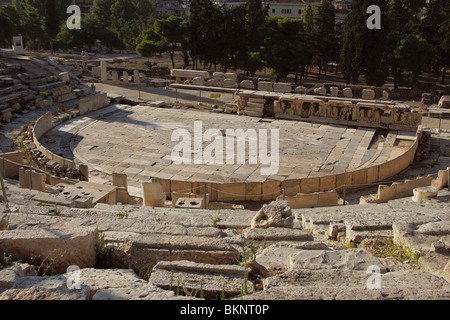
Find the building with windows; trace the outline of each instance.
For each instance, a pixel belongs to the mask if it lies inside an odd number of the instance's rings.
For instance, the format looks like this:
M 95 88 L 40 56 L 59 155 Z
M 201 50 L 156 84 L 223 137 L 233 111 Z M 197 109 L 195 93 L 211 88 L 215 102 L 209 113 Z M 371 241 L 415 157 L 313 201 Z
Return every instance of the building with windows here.
M 178 16 L 183 18 L 187 18 L 188 14 L 188 1 L 176 0 L 153 0 L 156 7 L 156 11 L 165 14 Z M 82 14 L 86 14 L 90 13 L 90 11 L 94 3 L 94 0 L 74 0 L 75 4 L 79 6 L 81 10 Z
M 188 1 L 176 0 L 153 0 L 156 6 L 156 11 L 163 14 L 177 16 L 183 18 L 187 18 L 188 16 Z
M 269 16 L 278 16 L 299 19 L 301 18 L 302 12 L 303 9 L 310 4 L 319 4 L 321 0 L 267 0 L 263 3 L 269 5 L 269 13 L 268 11 Z
M 2 6 L 8 4 L 12 4 L 12 0 L 0 0 L 0 6 Z
M 74 0 L 75 4 L 79 6 L 81 11 L 82 15 L 89 14 L 94 2 L 94 0 Z

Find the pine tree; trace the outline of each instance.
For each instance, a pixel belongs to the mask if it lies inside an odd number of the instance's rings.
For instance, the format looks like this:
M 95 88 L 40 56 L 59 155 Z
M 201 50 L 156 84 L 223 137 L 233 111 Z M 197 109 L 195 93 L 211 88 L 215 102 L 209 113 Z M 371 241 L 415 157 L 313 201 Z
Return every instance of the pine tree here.
M 316 31 L 315 35 L 316 39 L 315 43 L 317 47 L 316 53 L 317 57 L 317 61 L 319 68 L 319 80 L 320 78 L 322 68 L 324 68 L 326 76 L 328 63 L 338 58 L 335 54 L 337 51 L 337 40 L 335 30 L 335 10 L 331 0 L 321 0 L 320 4 L 317 8 L 317 12 L 314 18 L 316 26 Z
M 442 74 L 441 83 L 444 84 L 447 70 L 450 66 L 450 2 L 447 0 L 431 0 L 428 5 L 425 13 L 419 25 L 419 34 L 432 46 L 432 65 L 436 71 L 442 68 Z
M 382 57 L 385 44 L 387 28 L 386 27 L 385 12 L 386 10 L 387 0 L 353 0 L 351 4 L 351 9 L 344 22 L 342 30 L 342 44 L 340 62 L 340 67 L 343 75 L 348 83 L 358 84 L 360 75 L 364 75 L 368 84 L 378 85 L 382 85 L 386 77 L 382 65 Z M 369 5 L 378 5 L 381 10 L 381 29 L 376 29 L 370 30 L 367 26 L 367 21 L 368 15 L 366 11 Z
M 53 52 L 53 43 L 59 31 L 59 21 L 57 11 L 56 12 L 55 0 L 45 0 L 45 9 L 46 13 L 45 18 L 45 30 L 47 34 L 50 43 L 52 54 Z

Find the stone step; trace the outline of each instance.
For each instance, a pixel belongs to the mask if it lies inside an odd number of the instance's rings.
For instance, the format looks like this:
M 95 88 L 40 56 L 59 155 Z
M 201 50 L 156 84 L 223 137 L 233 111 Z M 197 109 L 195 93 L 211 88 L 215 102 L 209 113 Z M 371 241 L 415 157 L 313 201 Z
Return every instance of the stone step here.
M 170 290 L 189 296 L 203 297 L 207 299 L 220 299 L 225 297 L 226 299 L 237 296 L 243 293 L 246 287 L 247 293 L 253 293 L 253 286 L 246 276 L 251 271 L 239 265 L 215 265 L 185 261 L 177 261 L 173 262 L 161 261 L 153 269 L 148 283 L 166 290 Z
M 22 90 L 27 88 L 26 87 L 19 83 L 17 84 L 11 85 L 5 88 L 1 88 L 0 91 L 0 96 L 12 93 L 16 91 Z
M 6 95 L 0 96 L 0 104 L 2 104 L 6 102 L 20 99 L 20 98 L 25 96 L 29 93 L 28 92 L 27 90 L 20 90 Z
M 290 255 L 298 253 L 302 250 L 329 250 L 329 248 L 323 243 L 315 241 L 294 242 L 292 241 L 280 241 L 265 248 L 259 253 L 256 256 L 255 261 L 264 266 L 267 270 L 280 269 L 287 269 L 289 265 L 289 260 L 288 259 Z
M 355 270 L 366 271 L 369 266 L 375 265 L 379 267 L 381 272 L 382 273 L 387 272 L 386 268 L 378 258 L 374 257 L 364 249 L 344 249 L 340 250 L 301 250 L 297 253 L 290 255 L 288 259 L 288 270 L 295 270 L 306 269 L 311 270 L 332 269 Z
M 450 284 L 443 279 L 422 271 L 414 270 L 389 272 L 379 275 L 379 287 L 372 272 L 349 270 L 325 270 L 293 270 L 263 280 L 264 290 L 247 297 L 251 299 L 276 299 L 279 293 L 284 292 L 284 299 L 332 300 L 355 299 L 385 300 L 400 299 L 450 299 Z
M 77 93 L 75 92 L 71 92 L 69 93 L 63 94 L 59 96 L 55 97 L 54 96 L 54 101 L 57 102 L 61 103 L 64 102 L 76 99 L 77 97 Z
M 97 230 L 94 228 L 74 228 L 70 229 L 51 229 L 23 230 L 3 230 L 0 234 L 0 252 L 3 252 L 14 260 L 20 260 L 31 263 L 49 262 L 51 260 L 54 265 L 55 272 L 64 272 L 71 265 L 77 265 L 81 268 L 86 267 L 91 267 L 95 264 L 96 256 Z
M 248 240 L 267 241 L 314 241 L 312 234 L 299 229 L 276 227 L 270 227 L 265 229 L 257 228 L 252 228 L 246 229 L 243 233 L 244 237 Z
M 113 258 L 117 264 L 125 267 L 132 266 L 132 268 L 138 270 L 155 266 L 160 261 L 166 261 L 187 260 L 200 263 L 217 264 L 235 264 L 239 258 L 239 253 L 227 243 L 222 240 L 209 237 L 173 235 L 160 234 L 158 235 L 147 235 L 126 242 L 115 251 Z
M 149 284 L 144 280 L 139 278 L 132 270 L 122 269 L 101 269 L 85 268 L 60 275 L 48 276 L 30 276 L 26 274 L 14 282 L 14 287 L 0 294 L 0 300 L 171 300 L 188 299 L 187 297 L 181 296 L 176 296 L 173 292 L 164 290 L 155 286 Z M 81 282 L 79 287 L 71 288 L 69 280 L 72 280 L 72 284 L 76 285 L 77 277 Z
M 44 92 L 49 92 L 53 89 L 61 87 L 65 85 L 65 82 L 61 81 L 54 81 L 56 82 L 45 83 L 40 85 L 30 86 L 30 90 L 31 89 L 39 93 Z

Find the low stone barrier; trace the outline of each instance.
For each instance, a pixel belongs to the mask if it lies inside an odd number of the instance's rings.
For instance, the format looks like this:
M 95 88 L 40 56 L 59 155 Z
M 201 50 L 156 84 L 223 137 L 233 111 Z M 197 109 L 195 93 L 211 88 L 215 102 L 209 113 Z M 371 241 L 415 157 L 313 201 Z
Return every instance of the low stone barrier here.
M 220 201 L 259 201 L 274 200 L 284 192 L 285 196 L 290 196 L 294 197 L 299 194 L 323 193 L 329 191 L 342 192 L 346 187 L 346 190 L 357 189 L 372 184 L 382 182 L 400 173 L 413 163 L 416 151 L 423 132 L 421 125 L 417 130 L 414 142 L 406 152 L 396 158 L 382 164 L 340 174 L 291 180 L 242 183 L 222 183 L 179 181 L 158 178 L 156 177 L 152 178 L 152 182 L 160 183 L 168 198 L 172 198 L 172 194 L 203 194 L 204 189 L 209 196 L 209 202 Z M 314 198 L 313 202 L 320 206 L 322 205 L 321 197 L 324 201 L 323 204 L 328 205 L 335 201 L 335 194 L 318 194 Z M 332 197 L 325 201 L 325 197 Z
M 80 112 L 80 115 L 83 115 L 89 112 L 91 112 L 100 109 L 104 107 L 108 104 L 107 93 L 101 93 L 96 95 L 87 97 L 79 100 L 78 108 Z
M 49 268 L 54 268 L 54 272 L 59 273 L 64 273 L 70 265 L 76 265 L 81 268 L 94 266 L 96 259 L 97 229 L 89 228 L 76 228 L 74 229 L 47 229 L 25 230 L 4 230 L 0 232 L 0 255 L 10 256 L 14 260 L 20 260 L 37 265 L 45 266 Z
M 46 157 L 51 160 L 55 161 L 61 165 L 64 165 L 70 168 L 76 168 L 76 164 L 72 161 L 64 158 L 52 152 L 43 146 L 39 141 L 42 135 L 55 126 L 54 122 L 53 124 L 52 112 L 48 112 L 40 117 L 36 122 L 33 128 L 33 142 L 38 150 Z

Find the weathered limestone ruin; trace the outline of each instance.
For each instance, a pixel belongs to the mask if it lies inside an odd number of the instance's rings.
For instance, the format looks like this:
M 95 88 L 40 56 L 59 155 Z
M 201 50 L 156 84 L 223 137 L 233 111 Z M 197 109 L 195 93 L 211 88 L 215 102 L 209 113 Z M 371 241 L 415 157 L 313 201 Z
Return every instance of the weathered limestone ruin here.
M 110 104 L 107 93 L 97 92 L 82 83 L 75 74 L 38 56 L 16 59 L 12 56 L 0 60 L 0 102 L 3 122 L 0 161 L 2 183 L 0 228 L 0 299 L 164 300 L 181 299 L 450 299 L 450 221 L 448 184 L 450 163 L 448 155 L 439 153 L 439 161 L 419 161 L 420 165 L 430 169 L 410 180 L 401 176 L 417 162 L 416 155 L 423 151 L 426 132 L 421 114 L 409 107 L 389 100 L 389 93 L 382 88 L 344 87 L 328 84 L 312 89 L 265 81 L 240 80 L 237 74 L 173 69 L 171 74 L 177 81 L 171 88 L 233 93 L 233 99 L 219 108 L 201 111 L 172 108 L 164 101 L 167 89 L 154 101 L 134 105 Z M 207 125 L 225 123 L 232 128 L 259 126 L 282 128 L 281 166 L 278 174 L 262 178 L 255 168 L 243 165 L 209 167 L 205 165 L 175 167 L 170 159 L 169 131 L 199 118 Z M 100 83 L 116 86 L 145 86 L 147 79 L 137 70 L 132 74 L 109 69 L 105 60 L 97 68 Z M 440 149 L 450 145 L 448 132 L 441 131 Z M 380 288 L 369 281 L 374 269 L 380 278 Z M 380 254 L 380 247 L 402 254 L 396 257 Z M 359 195 L 360 188 L 368 186 L 378 189 Z

